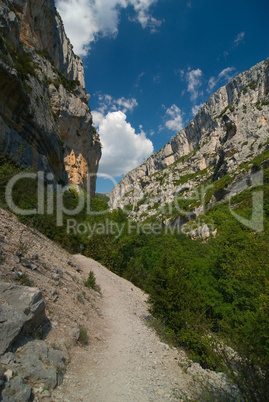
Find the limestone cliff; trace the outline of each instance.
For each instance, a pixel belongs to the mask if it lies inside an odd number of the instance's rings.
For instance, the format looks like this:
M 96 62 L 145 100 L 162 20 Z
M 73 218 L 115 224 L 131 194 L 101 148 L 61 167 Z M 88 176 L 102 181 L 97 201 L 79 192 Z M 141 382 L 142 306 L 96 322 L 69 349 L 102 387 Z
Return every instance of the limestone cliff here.
M 85 188 L 86 181 L 88 176 L 92 176 L 90 192 L 94 196 L 95 188 L 95 178 L 101 153 L 101 146 L 99 137 L 92 125 L 92 117 L 88 103 L 89 97 L 85 92 L 84 70 L 81 59 L 73 53 L 72 46 L 65 33 L 61 19 L 55 7 L 54 0 L 0 0 L 0 153 L 13 159 L 24 168 L 31 167 L 54 175 L 54 181 L 63 184 L 72 184 L 79 188 Z
M 154 154 L 141 165 L 126 175 L 115 187 L 110 194 L 110 204 L 112 208 L 125 207 L 135 220 L 144 220 L 153 216 L 157 218 L 161 216 L 160 207 L 171 203 L 179 193 L 184 198 L 193 197 L 195 190 L 203 183 L 215 183 L 222 177 L 232 172 L 235 176 L 241 172 L 243 164 L 250 161 L 257 156 L 268 149 L 269 127 L 269 58 L 232 79 L 228 84 L 217 91 L 200 110 L 191 122 L 158 152 Z M 193 216 L 199 215 L 199 207 L 193 210 Z

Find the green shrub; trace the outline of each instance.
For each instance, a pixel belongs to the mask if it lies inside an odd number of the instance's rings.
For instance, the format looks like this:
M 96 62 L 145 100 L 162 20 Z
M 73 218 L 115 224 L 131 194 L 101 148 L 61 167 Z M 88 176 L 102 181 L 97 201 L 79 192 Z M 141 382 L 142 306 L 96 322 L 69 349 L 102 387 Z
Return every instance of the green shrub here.
M 100 288 L 96 283 L 96 279 L 93 271 L 90 271 L 88 277 L 86 281 L 84 281 L 84 285 L 88 288 L 91 288 L 96 291 L 100 292 Z
M 158 235 L 141 233 L 142 225 L 136 225 L 133 221 L 131 233 L 125 227 L 120 236 L 94 233 L 90 239 L 87 235 L 67 235 L 65 226 L 57 228 L 55 215 L 37 215 L 30 217 L 19 217 L 23 222 L 36 228 L 46 235 L 74 252 L 79 252 L 82 245 L 84 254 L 101 262 L 114 272 L 129 280 L 149 293 L 150 309 L 157 322 L 164 326 L 161 332 L 178 345 L 185 347 L 190 356 L 205 367 L 225 370 L 240 389 L 246 400 L 265 401 L 266 397 L 269 372 L 269 281 L 269 167 L 264 172 L 264 232 L 257 233 L 245 227 L 232 216 L 227 202 L 219 203 L 208 210 L 203 218 L 217 229 L 217 237 L 211 238 L 206 242 L 194 241 L 182 234 L 165 233 L 165 227 Z M 104 224 L 107 220 L 128 227 L 128 221 L 123 211 L 117 210 L 109 213 L 106 199 L 97 196 L 91 203 L 91 210 L 104 213 L 98 216 L 87 215 L 86 209 L 76 216 L 77 221 L 92 225 L 97 223 Z M 14 199 L 18 206 L 35 207 L 37 202 L 36 189 L 33 181 L 21 181 L 14 188 Z M 249 189 L 231 198 L 231 206 L 235 212 L 247 218 L 251 218 L 252 208 L 252 192 L 258 189 Z M 5 160 L 0 160 L 0 196 L 1 204 L 6 206 L 4 197 L 6 182 L 20 169 Z M 214 343 L 216 339 L 233 348 L 237 353 L 244 364 L 237 366 L 236 376 L 233 359 L 220 353 L 214 353 Z M 206 203 L 216 191 L 224 189 L 233 179 L 232 175 L 227 175 L 213 182 L 206 195 Z M 66 192 L 64 198 L 65 206 L 71 209 L 77 205 L 78 195 L 72 192 Z M 260 168 L 263 162 L 269 158 L 268 149 L 252 160 L 254 170 Z M 86 287 L 99 290 L 92 270 L 85 282 Z M 87 343 L 87 332 L 81 328 L 81 344 Z M 179 207 L 188 209 L 188 200 L 182 200 Z M 240 168 L 248 169 L 250 161 Z M 158 216 L 154 216 L 151 222 L 155 222 Z M 64 215 L 64 226 L 68 217 Z
M 84 346 L 88 344 L 89 338 L 87 332 L 87 331 L 84 327 L 80 326 L 79 329 L 79 337 L 78 341 Z
M 15 67 L 16 69 L 18 74 L 22 80 L 24 80 L 28 79 L 28 75 L 36 76 L 35 66 L 32 60 L 26 53 L 21 53 L 23 54 L 18 54 L 17 58 L 16 56 Z
M 258 82 L 259 81 L 254 81 L 256 82 L 252 82 L 247 85 L 247 87 L 251 88 L 249 89 L 255 90 L 257 86 Z

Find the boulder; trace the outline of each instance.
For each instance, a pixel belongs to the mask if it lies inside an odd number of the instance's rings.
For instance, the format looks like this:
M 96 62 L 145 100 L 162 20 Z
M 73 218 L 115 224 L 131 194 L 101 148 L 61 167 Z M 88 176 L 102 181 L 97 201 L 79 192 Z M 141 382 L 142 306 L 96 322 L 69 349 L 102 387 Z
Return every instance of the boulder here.
M 25 324 L 28 317 L 22 312 L 12 307 L 0 304 L 0 355 L 2 355 L 11 345 L 15 340 Z
M 0 364 L 0 389 L 3 387 L 4 383 L 4 370 L 2 366 Z
M 0 295 L 1 299 L 5 301 L 8 305 L 17 310 L 25 314 L 26 318 L 23 328 L 24 332 L 31 333 L 37 328 L 41 325 L 45 317 L 45 304 L 43 300 L 41 291 L 37 288 L 19 286 L 7 283 L 0 283 Z
M 68 357 L 67 352 L 65 352 L 51 348 L 45 341 L 31 341 L 19 349 L 15 354 L 7 353 L 0 359 L 2 365 L 7 367 L 35 387 L 43 386 L 49 389 L 54 389 L 56 386 L 61 384 L 65 370 L 65 364 Z
M 24 382 L 24 381 L 20 376 L 16 376 L 9 381 L 5 383 L 5 386 L 2 392 L 2 400 L 6 402 L 15 402 L 17 401 L 22 402 L 27 402 L 31 400 L 32 391 L 30 386 Z

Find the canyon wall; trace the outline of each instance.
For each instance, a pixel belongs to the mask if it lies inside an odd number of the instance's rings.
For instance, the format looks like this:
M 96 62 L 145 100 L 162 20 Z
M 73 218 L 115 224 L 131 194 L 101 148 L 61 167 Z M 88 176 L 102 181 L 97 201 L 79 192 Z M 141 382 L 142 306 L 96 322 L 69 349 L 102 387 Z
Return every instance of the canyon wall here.
M 150 217 L 161 218 L 160 207 L 172 202 L 179 193 L 184 198 L 190 197 L 202 183 L 215 183 L 224 176 L 230 174 L 236 174 L 242 171 L 242 166 L 268 149 L 269 129 L 268 125 L 269 117 L 269 58 L 246 71 L 238 75 L 212 95 L 190 123 L 159 151 L 151 156 L 142 164 L 130 172 L 117 184 L 109 195 L 111 208 L 124 208 L 129 211 L 131 218 L 138 220 L 145 220 Z M 196 210 L 196 215 L 200 212 Z
M 81 59 L 73 53 L 72 46 L 65 33 L 62 21 L 55 7 L 54 0 L 0 0 L 0 149 L 0 153 L 6 157 L 13 159 L 16 163 L 24 168 L 30 168 L 52 174 L 55 183 L 74 185 L 79 189 L 86 188 L 87 177 L 91 178 L 89 191 L 92 197 L 95 192 L 95 179 L 101 154 L 101 145 L 99 137 L 92 125 L 92 118 L 90 109 L 88 105 L 89 96 L 85 91 L 84 69 Z

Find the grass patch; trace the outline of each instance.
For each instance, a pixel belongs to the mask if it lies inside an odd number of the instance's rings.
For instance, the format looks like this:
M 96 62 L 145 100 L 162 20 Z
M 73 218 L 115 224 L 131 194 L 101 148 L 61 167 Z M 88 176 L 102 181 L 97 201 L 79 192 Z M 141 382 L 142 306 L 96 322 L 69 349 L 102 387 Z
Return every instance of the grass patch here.
M 80 326 L 79 329 L 79 337 L 78 341 L 84 346 L 88 345 L 89 341 L 89 337 L 88 336 L 87 331 L 84 327 Z

